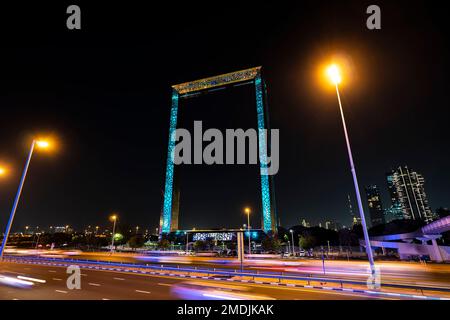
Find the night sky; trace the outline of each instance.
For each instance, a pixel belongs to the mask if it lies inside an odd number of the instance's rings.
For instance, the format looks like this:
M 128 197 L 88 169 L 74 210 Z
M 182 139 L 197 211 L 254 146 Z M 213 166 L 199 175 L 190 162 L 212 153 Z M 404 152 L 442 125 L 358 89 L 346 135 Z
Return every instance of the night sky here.
M 153 230 L 159 223 L 164 183 L 172 84 L 261 65 L 268 88 L 271 127 L 280 129 L 280 169 L 275 178 L 278 214 L 284 227 L 298 224 L 304 218 L 314 223 L 332 219 L 348 225 L 350 221 L 347 204 L 347 193 L 355 200 L 336 97 L 333 92 L 317 85 L 315 80 L 317 67 L 337 54 L 350 62 L 352 82 L 342 86 L 343 101 L 361 188 L 368 184 L 379 184 L 385 206 L 389 205 L 384 174 L 392 167 L 406 164 L 424 175 L 431 208 L 450 205 L 449 137 L 450 67 L 446 12 L 437 4 L 427 5 L 423 2 L 377 1 L 382 13 L 382 30 L 371 31 L 366 28 L 366 8 L 372 1 L 300 1 L 242 6 L 242 2 L 168 4 L 164 7 L 142 7 L 140 3 L 105 4 L 94 7 L 86 2 L 79 2 L 82 13 L 82 31 L 66 30 L 66 3 L 45 7 L 40 4 L 3 7 L 0 14 L 0 109 L 0 162 L 11 165 L 10 175 L 0 182 L 0 228 L 5 227 L 33 133 L 58 136 L 58 151 L 49 154 L 35 152 L 12 230 L 23 230 L 25 225 L 45 227 L 52 225 L 107 225 L 110 212 L 119 212 L 120 222 Z M 180 228 L 238 227 L 247 221 L 241 209 L 247 205 L 253 208 L 252 225 L 260 225 L 260 183 L 257 166 L 183 166 L 179 168 L 181 183 Z M 253 86 L 243 86 L 180 102 L 179 125 L 189 129 L 195 120 L 202 120 L 204 128 L 256 128 L 256 112 Z

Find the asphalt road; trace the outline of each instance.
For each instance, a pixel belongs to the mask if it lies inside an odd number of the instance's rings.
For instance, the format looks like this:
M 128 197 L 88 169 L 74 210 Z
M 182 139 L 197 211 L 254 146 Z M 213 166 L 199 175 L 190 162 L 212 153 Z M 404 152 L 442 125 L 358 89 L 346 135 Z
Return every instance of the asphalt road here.
M 31 265 L 2 262 L 0 266 L 0 274 L 13 277 L 22 276 L 45 280 L 45 283 L 36 283 L 30 288 L 17 288 L 0 284 L 0 299 L 8 300 L 12 299 L 27 300 L 68 300 L 72 299 L 81 300 L 163 300 L 178 299 L 183 298 L 176 294 L 173 289 L 187 283 L 198 283 L 214 288 L 228 286 L 215 281 L 204 280 L 200 281 L 170 278 L 162 276 L 144 275 L 107 271 L 81 270 L 81 290 L 69 290 L 66 285 L 67 274 L 65 268 L 61 267 Z M 342 292 L 330 292 L 323 290 L 292 288 L 280 288 L 254 284 L 242 284 L 233 282 L 233 291 L 243 292 L 249 297 L 255 299 L 312 300 L 327 300 L 332 299 L 336 300 L 357 299 L 373 299 L 373 297 Z
M 249 271 L 273 272 L 289 274 L 296 274 L 304 276 L 321 277 L 364 281 L 367 279 L 368 263 L 364 261 L 351 261 L 325 260 L 325 274 L 324 274 L 321 260 L 302 259 L 286 260 L 277 259 L 273 260 L 255 259 L 257 260 L 247 260 L 245 269 Z M 450 265 L 446 264 L 421 264 L 417 262 L 383 261 L 377 261 L 376 264 L 380 271 L 382 283 L 403 284 L 446 288 L 450 289 Z M 192 267 L 196 266 L 208 268 L 240 268 L 235 259 L 210 257 L 177 257 L 165 256 L 154 257 L 115 253 L 111 255 L 103 253 L 83 253 L 80 255 L 71 257 L 75 259 L 101 260 L 108 261 L 128 263 L 144 263 L 170 265 L 176 265 Z

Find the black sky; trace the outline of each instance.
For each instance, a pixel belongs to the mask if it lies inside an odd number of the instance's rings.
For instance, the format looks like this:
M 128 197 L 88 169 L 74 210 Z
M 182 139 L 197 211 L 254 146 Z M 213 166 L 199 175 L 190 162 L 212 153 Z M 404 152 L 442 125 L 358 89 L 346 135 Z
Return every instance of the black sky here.
M 316 86 L 313 79 L 316 66 L 337 53 L 348 57 L 357 71 L 351 87 L 343 88 L 343 100 L 361 186 L 374 183 L 380 186 L 388 206 L 384 173 L 394 166 L 406 164 L 426 176 L 426 188 L 432 209 L 450 205 L 449 134 L 449 41 L 444 10 L 427 2 L 377 1 L 382 11 L 382 30 L 370 31 L 365 27 L 366 9 L 370 1 L 296 1 L 291 3 L 247 4 L 229 2 L 155 6 L 143 7 L 139 2 L 123 4 L 79 2 L 82 12 L 82 31 L 68 31 L 65 26 L 67 4 L 46 5 L 36 4 L 2 8 L 0 19 L 0 109 L 0 160 L 12 164 L 11 176 L 0 183 L 0 228 L 5 225 L 26 157 L 28 137 L 34 133 L 49 132 L 59 137 L 60 147 L 54 156 L 35 153 L 12 230 L 17 230 L 26 225 L 105 225 L 109 212 L 119 212 L 122 222 L 154 229 L 159 221 L 164 181 L 172 84 L 261 65 L 268 86 L 271 126 L 280 129 L 280 170 L 275 179 L 278 213 L 284 226 L 296 225 L 303 217 L 315 223 L 330 218 L 348 224 L 347 194 L 354 194 L 335 95 Z M 181 228 L 236 227 L 246 222 L 241 210 L 245 204 L 260 211 L 258 167 L 192 167 L 184 166 L 179 170 L 182 179 Z M 205 127 L 248 128 L 257 126 L 252 87 L 242 87 L 180 104 L 180 123 L 189 128 L 194 120 L 203 120 Z M 255 212 L 253 224 L 259 224 L 259 216 Z

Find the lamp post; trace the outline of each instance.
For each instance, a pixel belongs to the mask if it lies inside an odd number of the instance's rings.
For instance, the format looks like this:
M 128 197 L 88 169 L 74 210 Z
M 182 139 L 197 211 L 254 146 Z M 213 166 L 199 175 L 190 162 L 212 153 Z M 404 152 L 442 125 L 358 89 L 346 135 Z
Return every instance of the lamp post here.
M 23 172 L 21 178 L 17 192 L 15 198 L 6 229 L 0 250 L 0 260 L 2 260 L 4 252 L 11 229 L 19 202 L 23 187 L 27 174 L 28 170 L 32 157 L 35 148 L 46 149 L 50 147 L 50 143 L 45 140 L 36 140 L 34 139 L 31 144 L 29 152 Z
M 186 255 L 188 252 L 188 233 L 189 232 L 185 231 L 186 239 Z
M 1 166 L 0 167 L 0 177 L 4 177 L 6 175 L 7 171 L 7 169 L 5 167 Z
M 250 217 L 249 219 L 250 213 L 251 211 L 249 207 L 246 207 L 245 210 L 245 212 L 247 216 L 247 228 L 249 240 L 249 256 L 251 253 L 251 241 L 250 224 Z
M 295 256 L 295 252 L 294 239 L 293 231 L 291 228 L 290 231 L 292 238 L 292 250 L 293 256 Z
M 342 122 L 345 137 L 350 165 L 357 201 L 359 211 L 361 220 L 362 227 L 364 235 L 366 252 L 367 253 L 371 271 L 372 275 L 375 275 L 375 266 L 366 224 L 361 197 L 359 189 L 355 167 L 348 134 L 345 119 L 338 86 L 342 79 L 340 73 L 339 69 L 336 65 L 332 65 L 327 68 L 327 72 L 328 76 L 331 81 L 335 86 Z
M 111 243 L 111 254 L 113 253 L 114 249 L 114 239 L 116 224 L 117 219 L 117 215 L 113 215 L 109 218 L 113 221 L 113 227 Z

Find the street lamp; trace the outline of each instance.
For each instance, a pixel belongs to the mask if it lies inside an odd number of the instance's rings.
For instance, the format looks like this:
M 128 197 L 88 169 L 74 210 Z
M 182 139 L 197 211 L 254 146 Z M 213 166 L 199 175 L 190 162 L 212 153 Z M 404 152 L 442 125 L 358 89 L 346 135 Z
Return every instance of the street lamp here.
M 113 214 L 110 218 L 113 222 L 112 241 L 111 239 L 111 254 L 113 253 L 114 249 L 114 239 L 116 224 L 117 219 L 117 215 Z
M 2 177 L 6 176 L 7 172 L 8 171 L 6 167 L 2 166 L 0 166 L 0 177 Z
M 291 228 L 290 231 L 292 238 L 292 250 L 293 256 L 295 256 L 295 252 L 294 241 L 294 236 L 293 231 Z
M 371 271 L 372 275 L 375 275 L 375 268 L 374 261 L 367 229 L 359 188 L 357 178 L 356 171 L 353 159 L 349 138 L 348 134 L 342 105 L 338 86 L 342 80 L 340 72 L 338 66 L 334 64 L 328 67 L 326 71 L 328 77 L 334 86 L 335 86 L 343 127 L 347 148 L 350 165 L 357 201 L 359 211 L 360 215 L 363 232 L 366 246 L 366 250 L 368 257 Z
M 14 219 L 16 211 L 20 198 L 23 187 L 31 160 L 33 153 L 35 148 L 42 149 L 48 149 L 50 146 L 50 142 L 46 140 L 40 140 L 34 139 L 32 142 L 26 163 L 24 168 L 16 195 L 10 215 L 9 221 L 8 221 L 1 248 L 0 249 L 0 260 L 4 259 L 3 258 L 4 251 L 11 229 Z
M 251 241 L 250 224 L 250 217 L 249 219 L 250 213 L 251 211 L 249 207 L 246 207 L 244 210 L 247 216 L 248 223 L 247 224 L 247 228 L 249 239 L 249 256 L 251 253 Z

